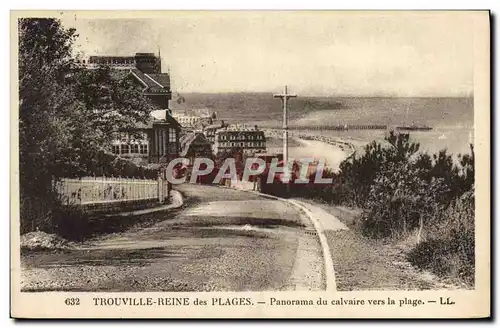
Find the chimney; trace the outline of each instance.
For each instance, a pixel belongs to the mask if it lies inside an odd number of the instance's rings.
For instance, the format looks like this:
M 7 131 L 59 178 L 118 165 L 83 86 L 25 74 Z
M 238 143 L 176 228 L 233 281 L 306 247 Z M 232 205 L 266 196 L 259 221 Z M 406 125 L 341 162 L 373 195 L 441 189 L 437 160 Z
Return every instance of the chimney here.
M 258 130 L 258 126 L 256 124 L 254 127 L 257 132 Z

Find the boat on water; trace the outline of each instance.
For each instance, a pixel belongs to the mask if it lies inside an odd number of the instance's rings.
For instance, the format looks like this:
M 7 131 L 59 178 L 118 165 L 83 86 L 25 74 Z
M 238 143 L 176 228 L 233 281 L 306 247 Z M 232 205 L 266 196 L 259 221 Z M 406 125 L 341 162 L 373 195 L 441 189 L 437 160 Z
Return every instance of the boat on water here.
M 396 126 L 397 131 L 398 130 L 407 131 L 427 131 L 432 130 L 432 127 L 424 125 L 415 125 L 415 123 L 409 124 L 405 123 L 404 125 Z M 408 105 L 406 109 L 406 114 L 405 121 L 408 121 L 408 115 L 410 110 L 410 106 Z

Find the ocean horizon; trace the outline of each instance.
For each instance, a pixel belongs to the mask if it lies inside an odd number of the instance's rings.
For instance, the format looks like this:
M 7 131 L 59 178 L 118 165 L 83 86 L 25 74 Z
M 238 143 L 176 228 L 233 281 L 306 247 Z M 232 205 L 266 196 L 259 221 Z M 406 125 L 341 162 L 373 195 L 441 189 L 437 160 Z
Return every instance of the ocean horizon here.
M 295 126 L 310 127 L 329 125 L 365 125 L 369 124 L 386 125 L 389 129 L 401 125 L 425 125 L 433 127 L 431 131 L 410 133 L 413 139 L 421 143 L 421 150 L 433 153 L 443 149 L 453 154 L 469 152 L 469 142 L 474 130 L 474 118 L 473 97 L 345 97 L 329 96 L 313 97 L 300 95 L 289 102 L 288 123 L 291 128 Z M 184 102 L 178 103 L 175 94 L 170 105 L 173 110 L 195 113 L 202 108 L 217 113 L 217 119 L 230 123 L 242 123 L 266 128 L 282 126 L 282 105 L 280 100 L 273 97 L 272 93 L 191 93 L 181 95 Z M 322 131 L 321 133 L 339 137 L 350 138 L 366 142 L 383 139 L 386 131 L 380 130 L 351 130 L 349 131 Z

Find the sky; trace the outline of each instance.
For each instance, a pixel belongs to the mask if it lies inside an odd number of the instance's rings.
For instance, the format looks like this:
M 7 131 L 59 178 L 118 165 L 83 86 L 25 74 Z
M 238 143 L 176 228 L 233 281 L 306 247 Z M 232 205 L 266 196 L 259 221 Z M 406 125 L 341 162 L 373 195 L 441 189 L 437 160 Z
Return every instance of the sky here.
M 367 96 L 464 96 L 472 95 L 474 70 L 473 42 L 474 38 L 470 16 L 457 12 L 333 12 L 329 11 L 303 12 L 297 11 L 275 12 L 271 11 L 257 12 L 193 12 L 180 11 L 176 12 L 109 13 L 58 13 L 64 27 L 75 27 L 80 35 L 76 49 L 87 55 L 132 55 L 138 52 L 161 52 L 163 72 L 170 70 L 172 90 L 179 93 L 200 92 L 279 92 L 286 84 L 292 92 L 302 95 Z

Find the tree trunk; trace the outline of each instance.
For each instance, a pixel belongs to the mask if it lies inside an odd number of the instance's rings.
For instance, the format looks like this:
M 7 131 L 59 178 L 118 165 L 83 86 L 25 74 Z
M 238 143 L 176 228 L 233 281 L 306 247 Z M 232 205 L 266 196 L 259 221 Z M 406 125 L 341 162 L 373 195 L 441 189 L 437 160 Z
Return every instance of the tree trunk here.
M 423 229 L 423 217 L 421 214 L 419 217 L 419 227 L 417 237 L 417 243 L 418 245 L 421 241 L 421 237 Z
M 404 219 L 403 220 L 403 236 L 406 236 L 407 232 L 407 223 L 406 216 L 403 215 L 403 212 L 400 204 L 399 212 L 398 210 L 400 218 Z

